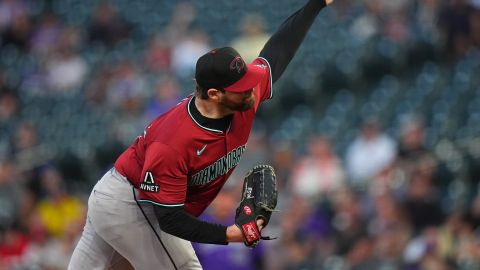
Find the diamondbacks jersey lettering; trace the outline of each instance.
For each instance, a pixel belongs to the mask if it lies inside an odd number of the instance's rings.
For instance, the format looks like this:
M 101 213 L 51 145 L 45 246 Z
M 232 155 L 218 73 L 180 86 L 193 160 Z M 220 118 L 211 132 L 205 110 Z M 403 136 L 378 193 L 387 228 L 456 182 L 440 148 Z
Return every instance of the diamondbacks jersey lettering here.
M 205 127 L 196 122 L 189 110 L 189 104 L 192 100 L 192 96 L 186 98 L 168 112 L 155 119 L 147 128 L 142 136 L 137 137 L 136 141 L 118 158 L 114 167 L 131 182 L 140 191 L 139 195 L 140 201 L 145 201 L 164 206 L 172 206 L 185 205 L 186 212 L 198 217 L 213 200 L 240 161 L 245 150 L 256 112 L 260 104 L 272 96 L 271 85 L 271 75 L 267 60 L 258 57 L 253 63 L 262 67 L 265 71 L 263 79 L 253 90 L 256 100 L 253 108 L 244 112 L 234 112 L 231 122 L 230 127 L 226 132 Z
M 189 186 L 203 185 L 208 183 L 212 181 L 219 176 L 223 175 L 231 169 L 237 166 L 240 160 L 242 155 L 246 148 L 246 144 L 233 150 L 226 155 L 222 157 L 214 163 L 192 176 L 191 180 L 189 182 Z

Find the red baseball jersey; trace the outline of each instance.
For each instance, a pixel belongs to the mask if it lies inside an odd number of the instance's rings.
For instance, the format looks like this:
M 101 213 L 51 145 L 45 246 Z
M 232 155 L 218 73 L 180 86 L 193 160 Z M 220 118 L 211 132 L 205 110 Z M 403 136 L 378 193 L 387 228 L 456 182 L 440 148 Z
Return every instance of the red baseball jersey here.
M 189 104 L 192 100 L 192 96 L 187 97 L 169 111 L 155 119 L 127 150 L 116 161 L 115 168 L 140 190 L 139 201 L 146 201 L 163 206 L 180 206 L 184 205 L 187 212 L 198 217 L 214 199 L 221 189 L 239 162 L 245 150 L 256 112 L 261 103 L 272 96 L 271 84 L 272 85 L 270 69 L 266 60 L 258 57 L 253 63 L 261 66 L 265 70 L 264 77 L 258 85 L 253 90 L 256 100 L 253 108 L 244 112 L 235 112 L 232 118 L 230 126 L 226 132 L 205 127 L 196 122 L 189 110 Z

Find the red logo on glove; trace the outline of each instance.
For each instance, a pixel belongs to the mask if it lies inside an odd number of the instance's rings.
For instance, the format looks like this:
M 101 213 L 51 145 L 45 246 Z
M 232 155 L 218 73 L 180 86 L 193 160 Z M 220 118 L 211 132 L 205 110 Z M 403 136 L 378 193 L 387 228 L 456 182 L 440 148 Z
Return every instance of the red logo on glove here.
M 249 244 L 254 243 L 254 242 L 259 240 L 260 238 L 260 234 L 257 227 L 253 221 L 242 225 L 242 229 L 245 236 L 246 240 Z
M 243 210 L 246 215 L 251 215 L 252 213 L 252 211 L 249 206 L 244 206 Z

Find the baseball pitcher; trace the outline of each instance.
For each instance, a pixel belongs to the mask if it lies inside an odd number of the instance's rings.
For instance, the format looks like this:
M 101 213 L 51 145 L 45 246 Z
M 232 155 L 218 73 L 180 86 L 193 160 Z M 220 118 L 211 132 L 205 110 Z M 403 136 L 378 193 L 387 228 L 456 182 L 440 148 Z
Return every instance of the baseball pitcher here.
M 309 0 L 306 4 L 288 18 L 270 38 L 257 58 L 248 65 L 233 48 L 228 47 L 213 49 L 198 59 L 195 73 L 196 91 L 170 110 L 153 121 L 128 149 L 119 156 L 113 168 L 104 175 L 94 187 L 89 199 L 86 225 L 70 261 L 69 269 L 139 269 L 143 270 L 162 269 L 202 269 L 190 242 L 226 245 L 231 242 L 242 242 L 252 248 L 262 239 L 261 230 L 267 225 L 276 203 L 277 194 L 274 169 L 267 165 L 256 166 L 245 177 L 241 202 L 237 209 L 235 223 L 229 226 L 205 222 L 197 218 L 215 198 L 241 159 L 251 130 L 255 115 L 261 103 L 273 96 L 272 86 L 284 71 L 319 12 L 334 0 Z

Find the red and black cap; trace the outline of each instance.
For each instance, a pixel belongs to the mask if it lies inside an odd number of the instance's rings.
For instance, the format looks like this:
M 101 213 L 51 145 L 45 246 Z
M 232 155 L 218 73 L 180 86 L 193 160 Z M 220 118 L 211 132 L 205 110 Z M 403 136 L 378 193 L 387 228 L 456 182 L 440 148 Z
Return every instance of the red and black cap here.
M 213 88 L 218 89 L 222 89 L 233 92 L 242 92 L 250 90 L 259 84 L 265 71 L 261 67 L 251 64 L 246 64 L 242 58 L 236 50 L 230 47 L 219 48 L 214 49 L 200 57 L 196 64 L 195 78 L 198 85 L 205 89 Z

